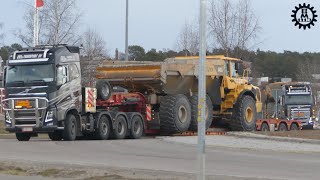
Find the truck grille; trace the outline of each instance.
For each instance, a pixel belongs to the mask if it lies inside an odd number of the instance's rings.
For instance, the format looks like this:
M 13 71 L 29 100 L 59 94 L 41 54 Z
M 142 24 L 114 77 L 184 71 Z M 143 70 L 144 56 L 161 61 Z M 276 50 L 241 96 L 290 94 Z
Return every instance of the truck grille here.
M 19 126 L 34 126 L 38 127 L 41 125 L 45 115 L 46 110 L 48 106 L 48 100 L 45 98 L 30 97 L 28 98 L 10 98 L 3 100 L 4 104 L 4 110 L 7 115 L 9 121 L 11 121 L 11 125 L 12 127 Z M 15 102 L 23 100 L 29 100 L 30 104 L 30 107 L 26 108 L 27 107 L 17 107 Z
M 291 107 L 290 111 L 291 115 L 291 118 L 297 120 L 301 120 L 302 124 L 303 125 L 307 125 L 310 119 L 311 115 L 311 108 L 309 107 Z

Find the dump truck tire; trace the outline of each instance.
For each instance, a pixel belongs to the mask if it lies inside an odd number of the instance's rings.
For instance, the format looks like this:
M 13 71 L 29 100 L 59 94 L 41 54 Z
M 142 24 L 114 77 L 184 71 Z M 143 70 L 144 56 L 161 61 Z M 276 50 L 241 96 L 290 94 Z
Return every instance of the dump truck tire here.
M 191 108 L 191 121 L 189 129 L 191 131 L 197 131 L 198 129 L 198 95 L 194 95 L 188 100 L 190 100 Z M 213 116 L 212 111 L 213 107 L 212 102 L 209 96 L 207 94 L 206 97 L 206 102 L 205 106 L 206 112 L 205 116 L 206 122 L 206 130 L 210 127 L 213 119 Z
M 257 117 L 255 101 L 251 96 L 244 96 L 239 99 L 234 107 L 232 118 L 229 124 L 230 125 L 230 129 L 234 131 L 255 131 L 256 129 L 256 117 Z
M 96 86 L 98 99 L 106 100 L 110 98 L 112 90 L 111 86 L 109 82 L 104 80 L 99 80 L 98 82 L 97 80 Z
M 168 134 L 181 133 L 187 131 L 190 125 L 191 121 L 191 107 L 188 99 L 185 95 L 179 94 L 177 95 L 169 95 L 162 98 L 160 104 L 160 129 L 162 134 Z

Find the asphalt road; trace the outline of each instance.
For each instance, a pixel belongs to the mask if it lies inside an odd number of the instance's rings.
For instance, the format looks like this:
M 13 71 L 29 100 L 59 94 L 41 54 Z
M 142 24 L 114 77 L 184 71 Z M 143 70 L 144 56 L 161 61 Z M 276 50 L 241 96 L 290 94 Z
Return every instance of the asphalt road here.
M 28 142 L 19 142 L 13 139 L 0 139 L 0 161 L 13 161 L 50 163 L 57 164 L 68 164 L 81 165 L 95 167 L 117 167 L 135 169 L 160 170 L 183 173 L 196 173 L 196 146 L 169 142 L 158 139 L 124 140 L 93 141 L 55 142 L 47 140 L 32 140 Z M 224 179 L 239 177 L 241 179 L 252 178 L 275 179 L 319 179 L 320 175 L 320 154 L 314 153 L 293 153 L 266 151 L 258 151 L 218 147 L 211 146 L 206 148 L 206 173 Z

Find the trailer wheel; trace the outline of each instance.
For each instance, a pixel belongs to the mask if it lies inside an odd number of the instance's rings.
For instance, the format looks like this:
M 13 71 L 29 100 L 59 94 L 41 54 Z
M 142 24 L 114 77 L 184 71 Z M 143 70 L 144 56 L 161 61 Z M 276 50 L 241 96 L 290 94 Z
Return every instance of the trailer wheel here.
M 193 131 L 197 131 L 198 129 L 198 97 L 197 95 L 193 95 L 189 100 L 190 100 L 191 108 L 191 121 L 190 125 L 189 130 Z M 207 94 L 206 97 L 205 111 L 206 129 L 208 129 L 211 125 L 213 118 L 212 110 L 213 108 L 212 102 L 209 96 Z
M 134 116 L 131 121 L 130 138 L 134 139 L 138 139 L 142 136 L 144 131 L 143 120 L 140 116 Z
M 280 123 L 279 128 L 278 130 L 281 131 L 287 131 L 288 130 L 286 124 L 282 123 Z
M 107 117 L 104 115 L 102 115 L 99 120 L 99 122 L 98 126 L 96 130 L 96 135 L 97 139 L 103 140 L 107 140 L 109 138 L 110 132 L 110 124 Z
M 187 131 L 190 125 L 191 121 L 191 109 L 190 104 L 187 97 L 185 95 L 179 94 L 177 95 L 169 95 L 162 98 L 160 104 L 160 129 L 162 134 L 168 134 L 181 133 Z
M 19 141 L 29 141 L 31 137 L 31 134 L 29 133 L 16 133 L 16 139 Z
M 256 128 L 256 119 L 257 115 L 256 110 L 255 100 L 250 96 L 245 95 L 238 100 L 234 107 L 234 109 L 232 117 L 229 124 L 231 129 L 231 130 L 242 131 L 254 131 Z
M 62 140 L 63 136 L 62 132 L 60 131 L 56 131 L 48 133 L 49 138 L 53 141 L 58 141 Z
M 97 81 L 96 85 L 97 91 L 97 95 L 99 99 L 106 100 L 110 98 L 112 90 L 111 86 L 108 81 L 102 80 L 98 80 L 100 81 Z
M 113 137 L 116 139 L 121 139 L 125 138 L 127 133 L 128 127 L 125 117 L 120 115 L 116 119 L 116 121 L 114 125 L 113 133 Z
M 268 124 L 264 122 L 265 123 L 262 123 L 261 127 L 261 131 L 266 132 L 266 131 L 270 131 L 269 126 Z
M 76 117 L 72 114 L 68 114 L 66 119 L 64 123 L 63 139 L 66 141 L 74 141 L 76 139 L 77 129 L 77 122 Z
M 299 129 L 296 123 L 292 123 L 290 129 L 291 130 L 299 130 Z

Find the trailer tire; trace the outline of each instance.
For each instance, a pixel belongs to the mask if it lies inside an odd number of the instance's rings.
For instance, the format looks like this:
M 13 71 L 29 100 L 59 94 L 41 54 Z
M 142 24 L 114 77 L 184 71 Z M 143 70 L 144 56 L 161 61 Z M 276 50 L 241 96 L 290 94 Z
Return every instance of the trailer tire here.
M 77 131 L 77 121 L 76 117 L 72 114 L 68 114 L 65 120 L 64 124 L 63 139 L 66 141 L 74 141 L 76 139 Z
M 299 130 L 298 125 L 296 123 L 292 123 L 290 127 L 290 130 Z
M 53 141 L 59 141 L 63 139 L 63 135 L 61 131 L 56 131 L 48 133 L 49 138 Z
M 139 139 L 143 135 L 144 129 L 143 120 L 139 115 L 138 117 L 137 115 L 133 117 L 131 121 L 130 138 L 135 139 Z
M 161 133 L 165 135 L 177 133 L 181 133 L 187 131 L 190 125 L 191 121 L 191 107 L 188 99 L 185 95 L 179 94 L 177 95 L 169 95 L 165 96 L 161 99 L 160 106 L 160 127 Z
M 263 123 L 262 123 L 261 127 L 261 131 L 266 132 L 266 131 L 270 131 L 269 125 L 265 122 Z
M 96 85 L 97 91 L 97 95 L 99 99 L 106 100 L 110 98 L 112 90 L 112 88 L 109 82 L 105 80 L 101 80 L 97 81 Z
M 16 133 L 16 139 L 19 141 L 29 141 L 31 137 L 31 134 L 29 133 Z
M 125 138 L 127 134 L 128 128 L 127 122 L 124 116 L 119 115 L 119 117 L 118 115 L 114 124 L 114 128 L 112 132 L 113 132 L 113 137 L 116 139 L 123 139 Z
M 95 133 L 95 137 L 100 140 L 107 140 L 109 138 L 110 134 L 110 124 L 108 119 L 107 116 L 103 115 L 102 115 L 99 120 L 98 125 L 98 126 Z
M 189 129 L 191 131 L 197 131 L 198 129 L 198 95 L 194 95 L 189 98 L 191 106 L 191 121 Z M 207 94 L 206 96 L 206 100 L 205 109 L 206 113 L 205 114 L 206 126 L 206 130 L 210 127 L 213 119 L 213 115 L 212 112 L 213 107 L 212 102 L 209 96 Z
M 280 123 L 278 130 L 281 131 L 287 131 L 288 129 L 286 124 L 284 123 Z
M 255 101 L 251 96 L 245 95 L 244 94 L 237 102 L 234 107 L 234 110 L 232 114 L 232 117 L 229 124 L 230 125 L 230 129 L 236 131 L 255 131 L 256 129 L 256 117 L 257 117 Z

